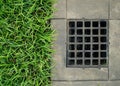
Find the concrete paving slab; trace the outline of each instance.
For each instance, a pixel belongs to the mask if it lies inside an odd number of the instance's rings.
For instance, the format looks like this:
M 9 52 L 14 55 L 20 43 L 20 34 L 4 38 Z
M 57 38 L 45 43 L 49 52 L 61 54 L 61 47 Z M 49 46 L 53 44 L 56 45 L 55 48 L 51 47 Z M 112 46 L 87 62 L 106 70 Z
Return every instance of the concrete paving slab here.
M 54 20 L 52 20 L 53 29 L 54 27 L 56 30 L 56 34 L 55 38 L 56 38 L 54 49 L 56 51 L 53 57 L 53 58 L 55 62 L 55 67 L 52 71 L 53 77 L 52 75 L 53 85 L 51 86 L 120 86 L 120 66 L 119 68 L 120 62 L 120 52 L 119 54 L 120 48 L 120 6 L 120 0 L 62 0 L 58 0 L 58 3 L 54 6 L 59 10 L 55 13 L 54 18 L 58 18 Z M 66 23 L 67 21 L 65 18 L 70 19 L 74 18 L 75 19 L 79 19 L 83 18 L 88 19 L 111 19 L 113 20 L 109 20 L 109 61 L 109 71 L 108 68 L 103 68 L 99 69 L 95 68 L 84 68 L 86 69 L 80 68 L 67 68 L 66 65 L 66 39 L 67 27 Z M 59 19 L 60 18 L 64 18 L 65 19 Z M 66 8 L 66 3 L 67 5 L 67 9 Z M 67 13 L 66 14 L 66 9 L 67 11 Z M 109 7 L 110 5 L 110 9 Z
M 66 18 L 66 0 L 57 0 L 57 3 L 53 6 L 56 8 L 56 12 L 54 14 L 54 18 Z
M 66 81 L 60 82 L 62 81 L 54 81 L 53 84 L 53 86 L 120 86 L 120 81 L 73 81 L 75 82 L 70 81 L 64 82 Z
M 110 19 L 120 19 L 120 0 L 110 0 Z
M 67 0 L 67 16 L 68 20 L 70 18 L 77 18 L 82 19 L 80 18 L 95 19 L 108 19 L 108 12 L 109 0 Z
M 110 71 L 109 76 L 109 78 L 112 80 L 120 79 L 120 20 L 110 20 L 109 37 L 110 35 L 109 39 L 110 43 L 109 50 L 109 65 L 110 67 L 109 68 L 109 73 Z
M 53 57 L 54 61 L 56 62 L 55 67 L 52 72 L 53 72 L 53 75 L 52 80 L 108 80 L 108 69 L 106 68 L 100 68 L 102 69 L 94 68 L 84 68 L 86 69 L 80 68 L 66 68 L 66 29 L 67 31 L 66 26 L 66 20 L 62 20 L 63 19 L 59 20 L 52 20 L 53 29 L 54 27 L 56 30 L 56 34 L 57 34 L 54 48 L 56 52 Z

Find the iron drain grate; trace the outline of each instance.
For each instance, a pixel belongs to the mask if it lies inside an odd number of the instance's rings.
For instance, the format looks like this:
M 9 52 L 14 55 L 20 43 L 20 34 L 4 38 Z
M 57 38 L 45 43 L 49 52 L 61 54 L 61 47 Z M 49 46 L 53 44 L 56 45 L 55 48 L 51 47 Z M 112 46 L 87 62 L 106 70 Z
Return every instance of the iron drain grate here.
M 67 67 L 99 67 L 107 67 L 108 63 L 108 20 L 68 20 L 67 27 L 68 27 L 67 36 L 67 60 L 66 58 Z

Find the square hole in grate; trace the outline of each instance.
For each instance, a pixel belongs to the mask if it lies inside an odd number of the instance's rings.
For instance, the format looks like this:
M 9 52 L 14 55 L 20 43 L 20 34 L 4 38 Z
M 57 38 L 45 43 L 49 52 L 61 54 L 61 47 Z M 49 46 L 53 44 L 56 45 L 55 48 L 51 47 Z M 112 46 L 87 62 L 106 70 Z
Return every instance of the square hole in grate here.
M 93 44 L 93 50 L 99 50 L 99 44 Z
M 91 63 L 91 61 L 89 60 L 85 60 L 85 65 L 90 65 Z
M 74 65 L 75 64 L 75 60 L 69 60 L 69 65 Z
M 73 52 L 69 52 L 69 57 L 71 58 L 75 58 L 75 53 Z
M 94 27 L 98 27 L 99 25 L 98 21 L 93 21 L 92 26 Z
M 100 62 L 101 65 L 106 65 L 107 63 L 106 59 L 101 59 Z
M 99 42 L 99 37 L 93 37 L 93 42 Z
M 83 64 L 83 60 L 77 60 L 77 65 L 82 65 Z
M 98 65 L 98 60 L 96 59 L 97 60 L 93 60 L 92 63 L 94 65 Z
M 93 52 L 92 56 L 94 57 L 92 58 L 98 58 L 99 56 L 99 52 Z
M 81 52 L 77 52 L 77 57 L 79 58 L 83 57 L 83 53 Z
M 83 27 L 83 22 L 81 21 L 77 21 L 77 27 Z
M 85 44 L 85 50 L 90 50 L 91 49 L 91 45 L 89 44 Z
M 83 30 L 81 29 L 77 29 L 77 35 L 82 35 L 83 34 Z
M 100 27 L 106 27 L 107 23 L 106 25 L 106 21 L 100 21 Z
M 90 27 L 91 26 L 91 22 L 89 21 L 85 21 L 85 27 Z
M 97 31 L 100 29 L 93 29 L 92 32 L 93 35 L 98 35 L 99 32 Z
M 69 23 L 69 27 L 75 27 L 75 22 L 74 21 L 70 21 Z
M 69 43 L 65 43 L 68 45 L 66 49 L 68 49 L 67 51 L 68 55 L 67 64 L 68 65 L 72 67 L 74 66 L 75 67 L 98 67 L 98 66 L 102 67 L 102 65 L 106 64 L 108 60 L 107 58 L 108 46 L 109 46 L 107 40 L 108 42 L 108 25 L 107 20 L 78 20 L 70 19 L 70 22 L 69 20 L 67 27 L 68 25 L 68 36 L 67 36 L 69 40 L 67 42 Z M 107 65 L 106 66 L 107 68 Z
M 82 42 L 83 40 L 83 38 L 81 37 L 77 37 L 77 42 Z
M 85 42 L 90 42 L 91 41 L 90 37 L 85 37 Z
M 85 52 L 85 58 L 90 58 L 91 56 L 91 52 Z
M 101 37 L 100 40 L 102 42 L 107 42 L 107 37 Z
M 83 45 L 81 44 L 77 44 L 77 50 L 83 50 Z
M 105 52 L 101 52 L 101 55 L 100 55 L 102 59 L 103 57 L 106 58 L 107 54 L 106 52 Z
M 75 29 L 70 29 L 69 31 L 69 35 L 74 35 L 75 33 Z
M 85 29 L 85 35 L 90 35 L 91 34 L 91 30 L 89 29 Z
M 107 49 L 107 45 L 105 44 L 101 44 L 101 50 L 106 50 Z
M 75 37 L 69 37 L 69 42 L 75 42 Z
M 75 50 L 75 45 L 74 44 L 70 44 L 69 46 L 69 50 Z
M 105 29 L 101 29 L 100 32 L 101 35 L 106 35 L 107 34 L 107 30 Z

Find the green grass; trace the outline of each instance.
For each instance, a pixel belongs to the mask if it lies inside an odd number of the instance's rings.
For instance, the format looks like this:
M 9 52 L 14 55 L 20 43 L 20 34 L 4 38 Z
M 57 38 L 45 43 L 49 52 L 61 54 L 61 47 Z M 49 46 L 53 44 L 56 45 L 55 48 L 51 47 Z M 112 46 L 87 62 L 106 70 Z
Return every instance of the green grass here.
M 51 66 L 52 58 L 51 53 L 54 51 L 51 49 L 53 36 L 54 31 L 51 28 L 50 22 L 49 21 L 52 16 L 54 10 L 53 7 L 54 0 L 0 0 L 0 86 L 50 86 L 51 84 L 51 72 L 52 64 Z

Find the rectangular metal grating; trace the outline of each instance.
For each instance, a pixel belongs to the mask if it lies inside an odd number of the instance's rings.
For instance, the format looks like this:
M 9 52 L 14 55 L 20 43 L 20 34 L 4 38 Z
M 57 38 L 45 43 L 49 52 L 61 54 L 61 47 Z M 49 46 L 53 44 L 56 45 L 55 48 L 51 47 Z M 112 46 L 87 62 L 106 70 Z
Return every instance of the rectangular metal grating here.
M 67 67 L 84 67 L 82 68 L 91 67 L 96 67 L 98 68 L 103 67 L 107 67 L 108 65 L 108 34 L 108 20 L 74 20 L 70 19 L 72 20 L 68 20 L 67 25 L 67 47 L 66 51 L 67 50 L 66 54 L 67 58 L 66 59 L 66 63 Z

